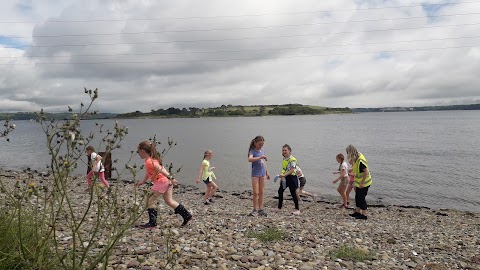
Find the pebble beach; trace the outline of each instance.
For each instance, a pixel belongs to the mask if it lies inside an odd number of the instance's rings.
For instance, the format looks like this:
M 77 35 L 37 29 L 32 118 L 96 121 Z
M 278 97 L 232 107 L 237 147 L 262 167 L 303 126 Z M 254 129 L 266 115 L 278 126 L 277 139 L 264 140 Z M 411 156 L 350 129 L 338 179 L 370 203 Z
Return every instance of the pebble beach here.
M 107 269 L 141 269 L 146 270 L 165 269 L 167 255 L 176 259 L 174 269 L 296 269 L 300 270 L 317 269 L 333 270 L 348 269 L 371 269 L 375 270 L 404 269 L 429 269 L 434 270 L 465 269 L 480 270 L 480 213 L 443 209 L 432 209 L 421 207 L 377 204 L 373 201 L 368 211 L 368 220 L 357 220 L 349 216 L 351 209 L 341 209 L 337 207 L 338 199 L 318 194 L 317 198 L 303 197 L 300 215 L 292 215 L 293 203 L 287 195 L 282 211 L 274 211 L 278 202 L 272 190 L 266 191 L 265 206 L 267 216 L 248 216 L 252 209 L 251 191 L 224 192 L 218 190 L 214 204 L 203 205 L 204 185 L 182 185 L 181 180 L 174 190 L 174 198 L 192 212 L 194 220 L 185 227 L 181 227 L 181 218 L 161 200 L 158 208 L 159 216 L 157 229 L 140 229 L 132 226 L 119 242 L 109 260 Z M 87 205 L 89 194 L 84 192 L 86 182 L 82 176 L 72 180 L 72 194 L 80 207 Z M 346 247 L 370 254 L 368 259 L 360 260 L 338 257 L 335 252 Z M 116 196 L 128 198 L 132 194 L 133 184 L 111 181 Z M 4 171 L 0 172 L 0 180 L 4 183 L 11 183 L 27 177 L 27 172 Z M 280 240 L 264 241 L 257 236 L 268 229 L 283 233 Z M 136 223 L 145 223 L 147 217 L 145 213 Z M 69 245 L 68 236 L 59 234 L 65 239 L 65 246 Z M 350 203 L 355 204 L 352 197 Z

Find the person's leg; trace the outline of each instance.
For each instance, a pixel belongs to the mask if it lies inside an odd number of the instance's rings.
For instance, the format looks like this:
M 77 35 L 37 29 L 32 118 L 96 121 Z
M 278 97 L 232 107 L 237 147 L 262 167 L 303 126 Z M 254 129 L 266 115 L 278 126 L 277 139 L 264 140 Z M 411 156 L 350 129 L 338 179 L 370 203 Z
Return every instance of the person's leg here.
M 345 193 L 346 193 L 347 203 L 348 205 L 349 196 L 353 188 L 353 184 L 351 183 L 349 183 L 347 189 Z
M 92 177 L 94 172 L 93 171 L 92 169 L 87 175 L 86 177 L 87 181 L 88 187 L 86 191 L 88 191 L 92 186 Z
M 156 227 L 157 223 L 157 211 L 156 207 L 158 198 L 162 195 L 157 191 L 151 191 L 148 196 L 147 201 L 147 210 L 149 218 L 149 219 L 148 223 L 139 226 L 142 228 L 151 228 Z
M 184 226 L 188 224 L 188 223 L 192 218 L 192 216 L 190 212 L 181 204 L 180 204 L 174 200 L 173 199 L 173 191 L 170 187 L 163 195 L 164 200 L 167 205 L 174 209 L 174 213 L 180 215 L 183 219 L 182 227 L 183 226 Z
M 209 192 L 208 199 L 213 199 L 213 197 L 215 193 L 218 188 L 218 186 L 212 181 L 211 181 L 208 186 L 210 190 Z
M 259 177 L 252 177 L 252 183 L 253 201 L 253 206 L 254 210 L 258 210 L 259 209 L 258 205 L 259 189 Z
M 278 193 L 278 209 L 281 209 L 283 206 L 283 194 L 285 189 L 283 187 L 281 183 L 281 181 L 279 186 Z
M 357 190 L 359 191 L 357 191 L 360 195 L 360 199 L 359 203 L 360 213 L 363 215 L 359 218 L 361 218 L 365 217 L 366 220 L 367 210 L 368 206 L 366 200 L 366 195 L 367 197 L 369 187 L 365 187 L 363 188 Z
M 265 177 L 260 177 L 258 181 L 258 209 L 263 209 L 264 207 L 264 191 L 265 181 Z
M 295 208 L 297 211 L 293 212 L 295 213 L 298 211 L 299 214 L 299 204 L 298 199 L 296 193 L 298 180 L 296 176 L 290 176 L 292 175 L 288 176 L 287 177 L 287 185 L 290 191 L 295 207 Z
M 341 181 L 337 189 L 337 190 L 341 196 L 342 198 L 342 205 L 346 206 L 347 202 L 346 193 L 345 194 L 346 189 L 345 184 L 344 186 L 343 181 Z
M 355 217 L 361 215 L 360 202 L 361 198 L 360 197 L 359 190 L 361 190 L 357 187 L 355 187 L 355 203 L 356 207 L 354 213 L 350 214 L 350 216 Z
M 105 173 L 103 172 L 99 172 L 98 174 L 101 181 L 104 185 L 105 186 L 108 188 L 110 188 L 110 186 L 108 182 L 106 181 L 105 177 Z

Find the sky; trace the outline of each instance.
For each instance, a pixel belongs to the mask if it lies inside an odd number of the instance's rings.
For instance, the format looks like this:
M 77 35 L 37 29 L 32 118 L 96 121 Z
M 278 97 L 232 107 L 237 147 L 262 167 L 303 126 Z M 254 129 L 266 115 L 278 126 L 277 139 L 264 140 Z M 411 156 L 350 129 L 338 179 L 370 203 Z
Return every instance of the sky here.
M 99 98 L 93 107 L 100 112 L 124 113 L 138 110 L 144 112 L 164 108 L 215 107 L 223 105 L 263 105 L 296 103 L 332 107 L 378 107 L 476 104 L 480 102 L 480 1 L 462 0 L 389 1 L 381 0 L 241 0 L 166 1 L 162 0 L 1 0 L 0 5 L 0 112 L 36 111 L 61 112 L 70 107 L 77 108 L 88 100 L 83 88 L 99 90 Z

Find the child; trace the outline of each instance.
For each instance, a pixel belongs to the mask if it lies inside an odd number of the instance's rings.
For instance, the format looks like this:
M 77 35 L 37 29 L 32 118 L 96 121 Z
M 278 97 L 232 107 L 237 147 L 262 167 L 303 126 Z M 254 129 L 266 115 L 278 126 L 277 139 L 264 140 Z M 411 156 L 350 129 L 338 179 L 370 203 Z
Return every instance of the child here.
M 111 192 L 110 191 L 110 186 L 108 182 L 106 181 L 105 176 L 105 169 L 102 162 L 102 157 L 96 153 L 94 147 L 90 146 L 86 146 L 86 154 L 90 157 L 90 161 L 91 161 L 89 165 L 91 170 L 90 171 L 87 175 L 87 179 L 88 187 L 85 191 L 85 192 L 89 192 L 91 190 L 92 184 L 92 177 L 94 174 L 98 176 L 101 181 L 108 189 L 107 193 Z
M 354 183 L 353 168 L 353 161 L 351 160 L 349 160 L 348 167 L 348 173 L 349 183 L 346 192 L 347 202 L 347 206 L 349 205 L 348 201 L 349 199 L 349 195 L 351 191 L 354 187 Z
M 332 174 L 340 174 L 340 175 L 337 179 L 333 180 L 334 184 L 340 181 L 340 183 L 337 189 L 337 190 L 340 194 L 342 198 L 343 203 L 338 207 L 341 208 L 347 208 L 348 200 L 348 199 L 345 192 L 349 181 L 348 176 L 348 172 L 347 165 L 344 159 L 344 155 L 340 153 L 336 156 L 336 160 L 340 165 L 338 171 L 339 172 L 335 172 Z
M 210 167 L 210 161 L 214 153 L 210 150 L 206 150 L 204 154 L 204 156 L 196 181 L 197 184 L 200 183 L 200 177 L 205 184 L 206 184 L 207 188 L 206 192 L 205 193 L 205 200 L 204 204 L 207 205 L 214 202 L 213 197 L 215 192 L 218 188 L 218 187 L 213 181 L 213 179 L 216 179 L 215 173 L 211 171 L 215 169 L 215 167 Z
M 162 164 L 162 160 L 153 143 L 148 141 L 142 141 L 137 148 L 137 152 L 144 161 L 146 173 L 142 181 L 135 184 L 136 187 L 140 186 L 150 179 L 153 185 L 147 199 L 147 209 L 149 217 L 149 222 L 138 227 L 143 228 L 156 228 L 157 224 L 157 211 L 156 207 L 157 201 L 162 195 L 164 200 L 167 205 L 174 209 L 175 214 L 179 214 L 183 219 L 182 227 L 183 226 L 187 225 L 192 218 L 192 216 L 186 208 L 172 199 L 173 191 L 172 186 L 177 182 L 169 173 Z
M 298 199 L 296 191 L 299 186 L 299 182 L 296 169 L 297 167 L 297 162 L 296 158 L 291 155 L 291 147 L 286 143 L 282 148 L 282 154 L 284 158 L 282 162 L 282 174 L 279 175 L 279 179 L 285 177 L 286 181 L 286 187 L 290 188 L 290 193 L 294 202 L 295 210 L 292 214 L 296 215 L 300 215 L 299 204 Z M 278 205 L 278 210 L 282 209 L 283 203 L 283 193 L 286 188 L 280 184 L 278 191 L 279 198 Z
M 249 147 L 248 156 L 248 162 L 252 162 L 252 170 L 251 177 L 252 181 L 253 199 L 253 211 L 248 215 L 252 216 L 256 216 L 257 214 L 261 216 L 267 216 L 267 214 L 263 208 L 264 206 L 264 194 L 265 178 L 269 180 L 270 176 L 266 165 L 267 157 L 262 149 L 265 139 L 261 136 L 256 136 L 251 142 Z
M 296 168 L 297 172 L 297 176 L 299 180 L 300 186 L 297 190 L 297 194 L 298 200 L 301 204 L 302 201 L 300 197 L 300 195 L 304 195 L 311 196 L 314 200 L 316 203 L 316 194 L 313 194 L 303 190 L 306 183 L 306 179 L 302 171 L 298 165 L 297 166 Z

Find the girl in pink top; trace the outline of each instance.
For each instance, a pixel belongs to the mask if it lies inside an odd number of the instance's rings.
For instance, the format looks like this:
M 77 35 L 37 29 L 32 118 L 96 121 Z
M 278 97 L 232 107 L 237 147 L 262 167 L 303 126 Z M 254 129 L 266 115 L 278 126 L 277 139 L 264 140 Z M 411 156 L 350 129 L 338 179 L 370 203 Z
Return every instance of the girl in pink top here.
M 177 181 L 169 173 L 162 164 L 162 160 L 153 143 L 148 141 L 142 141 L 137 148 L 137 152 L 144 161 L 146 173 L 142 181 L 135 184 L 136 187 L 140 186 L 150 179 L 153 185 L 147 199 L 147 209 L 149 217 L 149 222 L 143 225 L 140 225 L 141 228 L 155 228 L 157 225 L 157 200 L 162 196 L 167 205 L 174 209 L 175 214 L 179 214 L 183 219 L 182 227 L 183 226 L 187 225 L 192 218 L 192 216 L 188 210 L 182 205 L 173 200 L 173 191 L 172 187 Z

